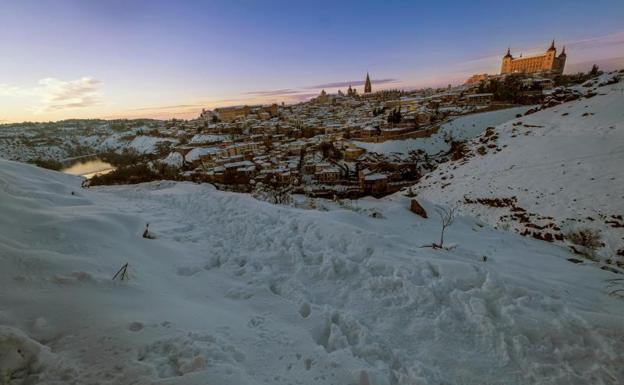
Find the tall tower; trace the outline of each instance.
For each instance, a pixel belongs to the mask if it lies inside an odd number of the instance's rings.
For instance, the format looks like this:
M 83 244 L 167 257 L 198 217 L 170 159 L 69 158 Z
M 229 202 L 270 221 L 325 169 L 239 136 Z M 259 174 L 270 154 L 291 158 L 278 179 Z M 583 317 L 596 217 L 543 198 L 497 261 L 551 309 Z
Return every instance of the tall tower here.
M 501 74 L 511 73 L 512 71 L 512 67 L 511 62 L 512 64 L 513 57 L 510 52 L 510 48 L 508 48 L 506 55 L 503 57 L 501 69 Z
M 364 89 L 364 93 L 370 93 L 372 92 L 372 88 L 371 83 L 368 72 L 367 72 Z
M 553 39 L 551 44 L 547 51 L 546 51 L 543 64 L 541 70 L 552 71 L 555 67 L 556 51 L 555 44 L 555 40 Z
M 553 71 L 558 74 L 562 74 L 564 70 L 567 56 L 565 50 L 565 46 L 563 46 L 563 48 L 559 56 L 555 59 L 555 63 L 556 65 Z

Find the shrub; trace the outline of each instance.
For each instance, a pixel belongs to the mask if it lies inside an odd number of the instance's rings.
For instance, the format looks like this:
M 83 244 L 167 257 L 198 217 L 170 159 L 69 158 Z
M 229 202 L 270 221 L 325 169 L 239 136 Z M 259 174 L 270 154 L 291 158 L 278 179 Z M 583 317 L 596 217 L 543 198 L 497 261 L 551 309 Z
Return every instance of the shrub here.
M 274 204 L 282 204 L 289 205 L 292 201 L 291 193 L 292 191 L 292 185 L 279 183 L 276 178 L 267 176 L 263 181 L 256 183 L 254 187 L 253 196 L 258 199 L 270 202 Z
M 160 175 L 149 168 L 147 164 L 138 164 L 136 165 L 122 166 L 109 173 L 94 176 L 89 181 L 89 186 L 104 185 L 129 184 L 134 184 L 152 181 L 162 179 Z
M 451 160 L 456 161 L 464 158 L 469 149 L 467 147 L 464 141 L 457 141 L 453 140 L 450 145 L 451 145 L 451 147 L 449 151 L 451 155 Z
M 52 170 L 59 171 L 63 168 L 63 164 L 60 162 L 54 159 L 46 158 L 38 158 L 34 160 L 33 159 L 32 163 L 39 167 L 40 167 Z
M 401 122 L 402 120 L 402 115 L 400 111 L 400 109 L 393 109 L 395 110 L 391 111 L 387 117 L 387 122 L 390 124 L 397 124 Z
M 598 248 L 603 246 L 602 238 L 599 232 L 595 230 L 587 228 L 569 232 L 566 237 L 570 242 L 577 246 L 581 247 L 580 253 L 588 257 L 594 257 L 595 252 Z
M 127 166 L 134 165 L 141 162 L 145 160 L 145 156 L 139 154 L 136 150 L 132 149 L 125 148 L 120 154 L 114 151 L 111 151 L 99 154 L 99 158 L 111 164 L 116 167 L 122 167 Z

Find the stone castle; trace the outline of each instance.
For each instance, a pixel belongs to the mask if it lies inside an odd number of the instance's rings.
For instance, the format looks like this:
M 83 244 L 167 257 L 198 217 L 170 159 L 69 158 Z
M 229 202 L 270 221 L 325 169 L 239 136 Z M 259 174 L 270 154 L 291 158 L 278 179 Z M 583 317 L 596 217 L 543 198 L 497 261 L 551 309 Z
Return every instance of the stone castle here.
M 566 59 L 565 46 L 557 57 L 554 39 L 546 52 L 540 55 L 531 56 L 514 58 L 511 54 L 509 48 L 506 54 L 502 59 L 501 74 L 516 73 L 534 73 L 545 72 L 555 74 L 562 74 L 565 66 Z

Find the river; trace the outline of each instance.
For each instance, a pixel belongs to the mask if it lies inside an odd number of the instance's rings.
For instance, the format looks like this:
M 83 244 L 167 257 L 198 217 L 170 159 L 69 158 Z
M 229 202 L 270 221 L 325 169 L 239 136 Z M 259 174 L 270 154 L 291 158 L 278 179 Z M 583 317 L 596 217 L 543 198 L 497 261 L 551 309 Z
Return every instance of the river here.
M 104 174 L 115 170 L 114 166 L 96 157 L 88 157 L 90 158 L 77 159 L 69 164 L 64 168 L 61 171 L 65 173 L 75 175 L 79 175 L 89 179 L 96 175 L 100 174 Z

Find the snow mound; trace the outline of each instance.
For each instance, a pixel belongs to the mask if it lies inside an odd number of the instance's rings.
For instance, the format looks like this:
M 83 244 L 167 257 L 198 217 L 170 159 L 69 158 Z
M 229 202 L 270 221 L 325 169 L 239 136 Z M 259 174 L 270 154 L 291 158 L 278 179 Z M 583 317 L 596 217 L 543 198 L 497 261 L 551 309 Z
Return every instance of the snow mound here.
M 218 147 L 196 147 L 187 153 L 185 158 L 187 162 L 194 162 L 200 159 L 205 156 L 212 155 L 219 153 L 222 150 Z
M 559 384 L 619 384 L 624 378 L 622 362 L 624 301 L 608 295 L 604 280 L 616 276 L 610 272 L 569 263 L 567 249 L 485 227 L 466 217 L 458 218 L 445 237 L 458 246 L 451 251 L 420 247 L 438 238 L 440 222 L 433 216 L 427 220 L 410 213 L 408 198 L 395 196 L 387 200 L 363 199 L 354 208 L 332 207 L 323 212 L 271 205 L 245 195 L 219 191 L 210 186 L 166 181 L 137 185 L 79 189 L 81 179 L 0 159 L 0 310 L 0 324 L 17 328 L 20 342 L 43 351 L 24 361 L 9 359 L 11 370 L 26 368 L 53 383 L 150 384 L 311 384 L 396 385 L 458 383 Z M 127 262 L 129 280 L 111 280 L 115 272 Z M 158 239 L 141 238 L 146 223 Z M 49 348 L 59 361 L 42 360 Z M 366 215 L 371 209 L 383 214 L 374 218 Z M 424 209 L 431 212 L 432 205 L 422 200 Z
M 169 138 L 154 137 L 146 136 L 138 136 L 129 143 L 128 147 L 133 149 L 140 154 L 153 154 L 157 152 L 160 145 L 169 144 L 175 144 L 179 142 L 175 139 Z
M 177 168 L 181 168 L 184 164 L 184 159 L 183 155 L 178 152 L 173 151 L 175 152 L 168 153 L 170 154 L 164 159 L 161 162 L 169 166 Z
M 45 360 L 50 354 L 49 349 L 30 338 L 18 329 L 6 326 L 0 325 L 0 379 L 3 383 L 23 383 L 30 381 L 40 373 L 43 369 Z

